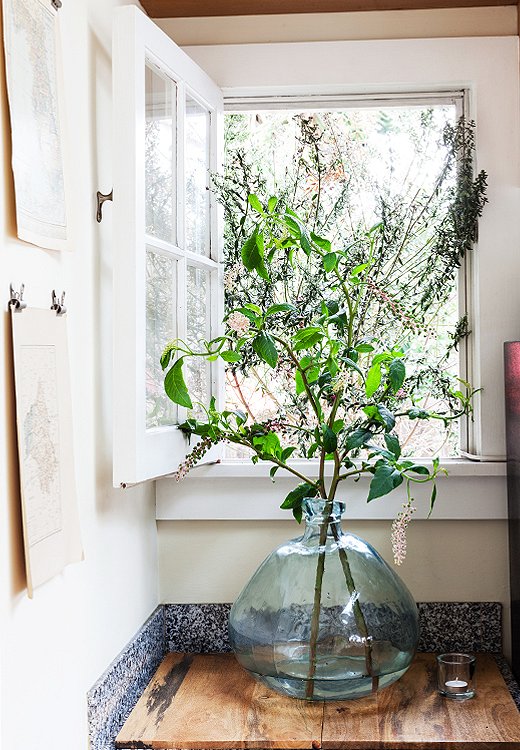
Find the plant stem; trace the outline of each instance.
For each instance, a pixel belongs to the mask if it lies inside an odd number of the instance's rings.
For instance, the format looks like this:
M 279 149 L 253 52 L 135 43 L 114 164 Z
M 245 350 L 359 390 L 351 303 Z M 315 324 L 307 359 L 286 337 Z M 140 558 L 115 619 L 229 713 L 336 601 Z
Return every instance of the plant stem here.
M 325 505 L 325 517 L 320 527 L 319 548 L 315 582 L 313 606 L 311 618 L 311 629 L 309 647 L 309 668 L 306 689 L 306 700 L 312 700 L 314 693 L 314 686 L 317 663 L 317 649 L 323 580 L 325 565 L 326 545 L 329 526 L 336 542 L 340 542 L 341 537 L 337 522 L 331 522 L 333 507 L 333 499 L 328 499 Z M 373 665 L 373 650 L 372 639 L 369 633 L 365 618 L 360 605 L 346 550 L 338 545 L 338 552 L 348 591 L 352 601 L 353 611 L 357 627 L 364 645 L 366 674 L 372 678 L 372 693 L 376 692 L 379 685 L 379 676 L 374 674 Z
M 319 623 L 321 608 L 322 585 L 325 565 L 325 556 L 327 535 L 332 509 L 332 502 L 328 500 L 325 506 L 326 512 L 326 517 L 320 527 L 319 545 L 319 549 L 314 592 L 314 598 L 311 619 L 310 649 L 309 656 L 309 667 L 308 678 L 306 686 L 306 699 L 311 700 L 314 694 L 314 680 L 316 671 L 317 653 L 317 645 L 319 630 Z
M 345 577 L 347 588 L 351 597 L 355 596 L 353 603 L 353 611 L 357 626 L 364 643 L 366 672 L 372 679 L 372 692 L 376 692 L 378 688 L 379 677 L 373 673 L 372 644 L 372 639 L 369 634 L 365 618 L 362 611 L 358 600 L 355 583 L 353 579 L 347 554 L 344 548 L 339 547 L 338 550 L 340 560 Z M 338 524 L 334 523 L 330 527 L 335 540 L 339 543 L 340 539 L 340 534 L 338 528 Z

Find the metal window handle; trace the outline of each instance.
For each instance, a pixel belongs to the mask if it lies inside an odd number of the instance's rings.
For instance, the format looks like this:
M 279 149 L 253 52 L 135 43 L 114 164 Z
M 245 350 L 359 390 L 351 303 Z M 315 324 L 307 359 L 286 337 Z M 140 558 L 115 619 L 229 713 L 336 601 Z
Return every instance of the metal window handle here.
M 99 224 L 102 220 L 103 216 L 102 217 L 102 212 L 103 204 L 107 201 L 113 201 L 113 189 L 110 193 L 104 194 L 97 190 L 97 208 L 96 219 Z

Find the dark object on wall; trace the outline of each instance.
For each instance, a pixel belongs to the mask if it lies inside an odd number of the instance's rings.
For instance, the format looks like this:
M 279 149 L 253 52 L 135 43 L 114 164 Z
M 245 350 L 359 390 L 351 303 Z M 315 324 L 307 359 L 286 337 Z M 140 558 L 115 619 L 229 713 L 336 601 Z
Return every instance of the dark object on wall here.
M 511 609 L 512 647 L 512 668 L 516 678 L 520 677 L 520 342 L 505 342 L 504 349 L 506 431 L 508 499 Z

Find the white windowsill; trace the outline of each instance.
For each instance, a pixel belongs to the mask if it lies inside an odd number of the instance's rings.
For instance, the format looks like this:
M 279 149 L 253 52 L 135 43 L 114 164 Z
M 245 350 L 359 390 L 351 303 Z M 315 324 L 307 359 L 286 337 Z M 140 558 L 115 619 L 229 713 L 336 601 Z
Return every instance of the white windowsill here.
M 269 478 L 269 472 L 273 465 L 266 461 L 255 464 L 247 460 L 226 460 L 203 463 L 192 469 L 191 477 L 199 479 L 205 477 L 209 479 L 240 478 L 260 479 Z M 463 458 L 441 459 L 441 464 L 448 472 L 449 476 L 463 477 L 480 476 L 506 476 L 506 460 L 488 461 L 475 461 Z M 292 461 L 288 464 L 311 478 L 317 477 L 319 462 L 315 460 L 307 461 Z M 412 458 L 417 464 L 424 465 L 431 469 L 432 465 L 431 459 Z M 325 470 L 327 476 L 332 475 L 333 465 L 330 461 L 326 463 Z M 280 469 L 276 476 L 280 478 L 291 474 Z M 361 479 L 367 479 L 371 477 L 365 476 Z
M 270 463 L 253 464 L 243 461 L 226 461 L 221 463 L 199 466 L 185 479 L 178 483 L 172 478 L 163 478 L 156 482 L 157 520 L 204 520 L 221 521 L 288 520 L 292 518 L 290 511 L 281 510 L 279 506 L 289 491 L 299 482 L 298 478 L 280 470 L 272 483 L 269 475 Z M 436 505 L 431 520 L 507 520 L 506 462 L 478 462 L 465 459 L 450 459 L 441 464 L 450 471 L 448 477 L 440 476 L 437 482 L 438 490 Z M 405 493 L 403 485 L 388 496 L 366 503 L 370 477 L 364 476 L 357 482 L 347 480 L 341 484 L 339 498 L 347 502 L 347 516 L 353 520 L 384 520 L 394 518 L 399 512 L 405 499 Z M 430 485 L 414 485 L 413 492 L 417 508 L 415 518 L 424 519 L 428 516 Z M 294 462 L 293 466 L 305 469 L 310 477 L 317 474 L 317 462 Z

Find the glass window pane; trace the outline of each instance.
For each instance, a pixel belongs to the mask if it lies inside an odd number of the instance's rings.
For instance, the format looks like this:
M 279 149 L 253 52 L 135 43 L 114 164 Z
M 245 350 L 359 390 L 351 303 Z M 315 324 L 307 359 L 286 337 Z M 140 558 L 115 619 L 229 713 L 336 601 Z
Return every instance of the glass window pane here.
M 145 128 L 145 184 L 146 232 L 163 240 L 176 244 L 175 177 L 176 169 L 176 86 L 174 82 L 160 74 L 147 63 L 145 77 L 146 117 Z
M 186 249 L 196 253 L 209 256 L 210 219 L 209 200 L 209 132 L 210 116 L 209 112 L 191 97 L 186 96 L 186 134 L 185 157 L 186 181 L 186 202 L 185 225 Z
M 210 339 L 210 273 L 206 270 L 188 265 L 187 270 L 187 341 L 196 350 L 201 348 L 199 342 L 203 339 Z M 186 378 L 188 389 L 194 405 L 194 413 L 198 414 L 202 411 L 195 402 L 199 402 L 207 406 L 209 403 L 211 390 L 210 377 L 211 373 L 210 364 L 202 358 L 186 358 Z
M 164 392 L 164 375 L 160 363 L 160 357 L 168 341 L 177 337 L 177 316 L 176 312 L 177 296 L 176 292 L 177 278 L 177 262 L 174 258 L 158 253 L 148 247 L 146 255 L 146 428 L 150 429 L 156 427 L 178 423 L 177 408 Z
M 407 374 L 420 384 L 408 405 L 436 412 L 448 411 L 447 391 L 438 372 L 442 362 L 443 377 L 458 377 L 460 356 L 454 343 L 463 310 L 459 310 L 457 276 L 453 277 L 442 298 L 438 297 L 435 279 L 442 278 L 442 257 L 431 252 L 449 206 L 455 177 L 455 163 L 449 157 L 449 143 L 443 135 L 456 125 L 457 110 L 454 104 L 401 105 L 392 107 L 354 107 L 327 111 L 263 110 L 225 115 L 225 176 L 219 196 L 225 211 L 224 279 L 226 312 L 252 302 L 261 306 L 296 299 L 307 326 L 315 319 L 317 290 L 327 299 L 332 292 L 322 274 L 322 266 L 297 261 L 287 274 L 284 266 L 273 270 L 273 280 L 269 287 L 256 275 L 241 274 L 241 237 L 251 233 L 256 219 L 250 214 L 244 227 L 240 223 L 248 192 L 258 192 L 260 197 L 281 196 L 320 235 L 331 240 L 335 249 L 349 248 L 351 268 L 371 260 L 363 244 L 373 226 L 384 221 L 384 240 L 375 245 L 379 259 L 364 282 L 370 291 L 363 299 L 362 313 L 356 321 L 359 336 L 397 342 L 407 353 Z M 256 422 L 294 413 L 294 386 L 283 366 L 273 370 L 261 361 L 245 375 L 231 366 L 227 368 L 226 395 L 229 409 L 244 409 L 244 399 Z M 405 456 L 459 456 L 458 423 L 453 421 L 446 431 L 441 420 L 397 420 L 396 429 Z M 227 456 L 237 457 L 237 447 L 226 448 Z

